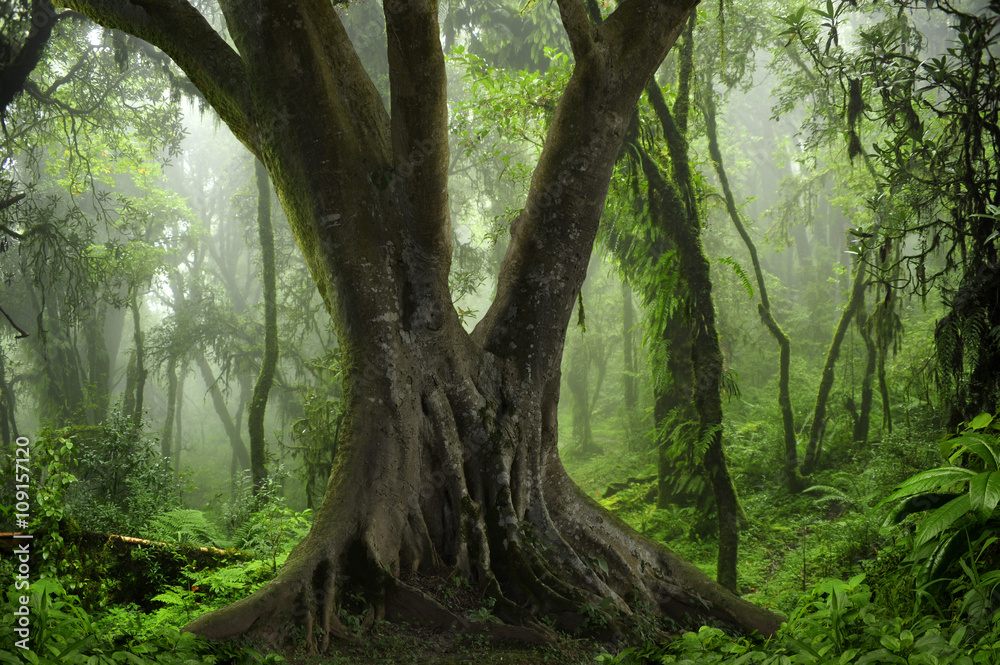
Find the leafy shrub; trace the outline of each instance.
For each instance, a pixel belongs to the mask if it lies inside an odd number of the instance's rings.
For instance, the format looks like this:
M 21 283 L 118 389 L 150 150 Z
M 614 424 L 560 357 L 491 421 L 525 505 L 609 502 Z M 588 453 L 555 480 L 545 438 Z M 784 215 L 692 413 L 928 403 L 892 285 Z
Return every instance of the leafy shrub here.
M 831 579 L 824 581 L 800 600 L 798 609 L 773 638 L 765 641 L 753 638 L 735 638 L 714 627 L 704 626 L 697 632 L 688 632 L 669 645 L 658 647 L 648 644 L 642 648 L 628 649 L 614 656 L 609 654 L 599 657 L 598 662 L 631 665 L 650 662 L 689 665 L 711 665 L 717 663 L 779 665 L 879 665 L 896 663 L 919 665 L 986 665 L 995 662 L 1000 653 L 1000 625 L 977 637 L 966 627 L 924 615 L 905 618 L 896 616 L 871 602 L 871 593 L 861 574 L 848 581 Z
M 233 544 L 236 548 L 252 552 L 261 558 L 269 560 L 276 571 L 279 556 L 285 554 L 308 533 L 312 519 L 310 510 L 296 512 L 288 508 L 283 497 L 279 495 L 280 487 L 276 478 L 281 474 L 276 472 L 269 477 L 255 495 L 249 477 L 245 474 L 237 488 L 232 501 L 225 508 L 225 516 Z
M 904 481 L 883 503 L 900 502 L 895 512 L 886 521 L 886 525 L 900 522 L 908 516 L 926 512 L 927 516 L 920 520 L 913 537 L 913 551 L 910 560 L 919 567 L 918 580 L 922 582 L 937 580 L 956 567 L 965 555 L 973 556 L 996 540 L 991 537 L 1000 527 L 1000 518 L 996 511 L 1000 498 L 1000 427 L 989 414 L 982 414 L 971 421 L 958 436 L 944 439 L 941 443 L 941 451 L 949 464 L 916 474 Z M 968 569 L 968 560 L 962 564 Z
M 77 426 L 44 431 L 35 444 L 44 472 L 41 485 L 52 493 L 57 482 L 63 489 L 58 501 L 51 501 L 52 509 L 63 513 L 46 515 L 50 524 L 66 517 L 83 529 L 129 535 L 142 534 L 148 522 L 155 515 L 179 505 L 178 495 L 169 466 L 159 457 L 156 443 L 119 410 L 112 410 L 104 422 L 96 426 Z
M 80 606 L 76 598 L 69 595 L 60 583 L 52 579 L 42 579 L 32 583 L 30 607 L 31 615 L 29 649 L 22 649 L 14 646 L 18 637 L 14 631 L 14 611 L 19 605 L 18 597 L 24 592 L 10 588 L 4 603 L 0 623 L 0 641 L 6 645 L 12 645 L 10 651 L 0 651 L 0 663 L 7 665 L 117 665 L 124 662 L 139 665 L 172 665 L 215 664 L 217 660 L 206 643 L 191 633 L 182 633 L 175 627 L 165 627 L 145 641 L 114 645 L 105 639 L 105 635 L 93 620 Z

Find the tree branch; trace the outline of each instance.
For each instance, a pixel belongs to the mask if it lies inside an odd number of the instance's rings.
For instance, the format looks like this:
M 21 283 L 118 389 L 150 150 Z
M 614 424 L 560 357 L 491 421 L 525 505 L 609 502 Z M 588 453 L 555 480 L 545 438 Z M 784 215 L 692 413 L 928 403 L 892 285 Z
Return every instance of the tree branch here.
M 52 6 L 48 0 L 34 0 L 31 12 L 31 28 L 27 38 L 19 51 L 9 64 L 0 68 L 0 120 L 4 117 L 8 106 L 18 94 L 24 90 L 25 82 L 40 60 L 53 28 L 58 18 L 55 14 Z
M 567 33 L 574 56 L 578 62 L 587 57 L 594 47 L 594 26 L 588 17 L 586 8 L 582 0 L 558 0 L 558 5 L 563 26 Z
M 10 324 L 18 333 L 15 338 L 18 339 L 29 337 L 29 333 L 16 324 L 9 314 L 0 306 L 0 312 L 7 320 Z
M 499 356 L 530 357 L 529 366 L 537 369 L 542 380 L 557 371 L 568 319 L 585 275 L 614 164 L 641 91 L 679 35 L 694 4 L 691 0 L 632 0 L 620 6 L 601 26 L 591 26 L 583 5 L 565 5 L 571 19 L 567 29 L 585 57 L 577 57 L 573 75 L 558 106 L 530 186 L 524 210 L 511 225 L 511 241 L 501 269 L 496 298 L 473 335 L 489 351 Z M 581 47 L 581 21 L 586 21 L 593 40 L 592 48 Z
M 146 41 L 161 49 L 184 71 L 230 128 L 236 137 L 256 154 L 259 150 L 257 137 L 251 126 L 253 116 L 246 70 L 240 57 L 211 26 L 203 16 L 186 0 L 56 0 L 54 4 L 78 11 L 102 26 L 121 30 Z
M 685 27 L 685 20 L 700 0 L 630 0 L 623 3 L 607 18 L 602 26 L 606 39 L 617 46 L 613 57 L 627 75 L 630 66 L 634 67 L 633 77 L 640 79 L 639 86 L 645 85 Z M 651 72 L 648 68 L 652 54 L 660 54 Z
M 0 212 L 24 199 L 26 195 L 25 193 L 21 193 L 10 198 L 0 202 Z M 21 235 L 11 231 L 5 227 L 1 227 L 7 234 L 20 239 Z
M 447 188 L 442 186 L 448 175 L 448 116 L 445 68 L 439 33 L 437 0 L 388 0 L 384 5 L 387 39 L 391 98 L 391 127 L 394 179 L 401 184 L 401 194 L 407 201 L 406 209 L 413 211 L 413 218 L 409 220 L 417 242 L 429 255 L 450 265 L 451 251 L 451 237 Z

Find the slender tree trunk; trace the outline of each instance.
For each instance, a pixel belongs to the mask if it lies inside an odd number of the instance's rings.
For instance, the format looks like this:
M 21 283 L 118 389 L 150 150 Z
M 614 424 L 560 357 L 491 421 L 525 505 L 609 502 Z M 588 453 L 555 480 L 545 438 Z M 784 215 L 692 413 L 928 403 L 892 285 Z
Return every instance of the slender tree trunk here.
M 873 399 L 873 381 L 875 376 L 877 351 L 875 343 L 872 337 L 871 316 L 864 316 L 864 307 L 863 302 L 858 309 L 857 326 L 865 345 L 866 353 L 866 365 L 861 388 L 861 398 L 858 418 L 855 424 L 852 441 L 862 447 L 867 445 L 870 427 L 871 413 Z
M 134 379 L 134 394 L 133 411 L 127 415 L 131 417 L 132 421 L 136 427 L 141 426 L 144 397 L 144 388 L 147 376 L 145 365 L 144 334 L 141 327 L 141 323 L 138 298 L 138 286 L 132 285 L 130 299 L 130 307 L 132 311 L 133 329 L 133 339 L 135 352 Z
M 83 374 L 71 337 L 73 330 L 62 323 L 59 292 L 48 293 L 45 288 L 39 289 L 39 294 L 29 283 L 28 289 L 32 305 L 37 313 L 38 335 L 29 338 L 39 356 L 42 370 L 39 405 L 39 415 L 42 419 L 50 421 L 59 427 L 75 422 L 82 414 L 85 401 L 84 396 Z
M 172 458 L 173 445 L 172 447 L 173 430 L 176 414 L 178 380 L 176 371 L 177 361 L 176 357 L 171 355 L 168 360 L 166 370 L 168 385 L 165 423 L 160 443 L 161 447 L 161 458 Z M 176 471 L 178 467 L 176 457 L 171 461 Z
M 635 318 L 631 286 L 624 280 L 621 285 L 623 305 L 623 375 L 624 403 L 629 424 L 638 405 L 637 386 L 637 370 L 634 356 L 635 352 L 634 334 Z
M 212 399 L 214 408 L 221 421 L 229 439 L 234 459 L 238 465 L 238 469 L 247 469 L 250 465 L 249 455 L 240 435 L 239 429 L 230 414 L 221 391 L 217 384 L 217 380 L 203 352 L 199 350 L 195 359 Z
M 886 378 L 885 361 L 885 357 L 888 350 L 884 348 L 878 355 L 877 368 L 878 383 L 879 391 L 882 407 L 882 423 L 885 433 L 891 434 L 893 426 L 890 402 L 889 390 Z
M 717 564 L 717 582 L 729 590 L 736 591 L 740 511 L 734 485 L 728 471 L 722 444 L 722 417 L 721 384 L 723 360 L 715 324 L 709 262 L 704 252 L 685 135 L 687 124 L 687 102 L 680 93 L 691 74 L 694 18 L 693 14 L 688 21 L 681 53 L 679 94 L 672 114 L 655 79 L 646 84 L 646 91 L 663 130 L 674 173 L 675 189 L 665 182 L 655 164 L 644 154 L 643 168 L 649 182 L 657 187 L 662 198 L 664 229 L 677 246 L 681 275 L 686 285 L 690 315 L 694 405 L 699 418 L 699 441 L 706 446 L 704 463 L 713 487 L 719 519 L 719 550 Z
M 129 353 L 125 375 L 126 382 L 122 397 L 122 408 L 124 413 L 130 419 L 135 410 L 135 385 L 136 381 L 135 360 L 135 351 L 133 348 Z
M 729 216 L 748 250 L 753 267 L 760 296 L 758 311 L 762 321 L 779 346 L 779 379 L 778 402 L 782 417 L 783 431 L 784 479 L 789 492 L 797 493 L 804 488 L 798 469 L 797 444 L 790 392 L 790 339 L 772 315 L 765 281 L 755 245 L 742 222 L 728 178 L 719 145 L 712 83 L 709 77 L 706 84 L 704 111 L 709 148 L 723 191 Z
M 576 450 L 579 454 L 587 456 L 602 453 L 601 448 L 597 446 L 593 439 L 590 421 L 591 406 L 589 396 L 589 379 L 590 357 L 586 347 L 587 339 L 581 339 L 570 356 L 569 368 L 566 374 L 566 380 L 570 393 L 570 399 L 573 415 L 573 434 Z
M 595 411 L 607 373 L 608 355 L 606 348 L 600 342 L 600 340 L 591 340 L 592 345 L 589 351 L 589 355 L 597 370 L 597 376 L 594 386 L 593 392 L 590 397 L 589 410 L 591 418 Z
M 657 506 L 663 510 L 685 496 L 678 496 L 676 491 L 680 475 L 697 473 L 702 460 L 688 460 L 685 454 L 676 455 L 672 448 L 678 440 L 682 441 L 685 448 L 695 449 L 697 440 L 686 441 L 689 428 L 685 425 L 695 417 L 692 399 L 693 388 L 692 383 L 693 377 L 691 349 L 691 326 L 678 311 L 674 311 L 662 322 L 661 341 L 667 354 L 665 376 L 654 381 L 654 421 L 657 435 L 658 487 Z M 668 426 L 672 430 L 668 435 Z
M 820 454 L 822 438 L 825 428 L 827 402 L 834 383 L 834 371 L 843 339 L 852 319 L 863 301 L 863 294 L 866 282 L 866 271 L 864 263 L 859 260 L 855 266 L 855 273 L 849 299 L 842 310 L 842 314 L 827 354 L 816 399 L 806 452 L 801 471 L 803 475 L 810 475 L 815 469 Z
M 89 399 L 93 409 L 95 422 L 102 422 L 106 417 L 110 399 L 111 358 L 105 343 L 104 334 L 108 309 L 107 305 L 102 304 L 96 308 L 92 318 L 83 322 L 88 364 L 88 387 Z
M 717 567 L 717 581 L 727 589 L 735 590 L 737 584 L 736 567 L 738 552 L 739 508 L 734 485 L 728 471 L 722 446 L 722 418 L 721 383 L 723 359 L 715 326 L 714 305 L 711 294 L 710 265 L 701 244 L 700 227 L 689 223 L 682 212 L 683 205 L 672 188 L 663 180 L 655 166 L 646 158 L 644 167 L 651 182 L 659 181 L 666 208 L 673 212 L 664 214 L 667 232 L 671 234 L 678 249 L 680 270 L 687 288 L 691 321 L 691 366 L 693 370 L 692 398 L 699 421 L 698 440 L 706 449 L 704 464 L 713 487 L 719 519 L 719 551 Z
M 179 375 L 177 383 L 175 414 L 175 422 L 173 438 L 174 442 L 173 448 L 174 474 L 175 480 L 179 480 L 181 465 L 181 454 L 183 446 L 183 431 L 182 426 L 183 420 L 182 416 L 184 400 L 184 391 L 188 368 L 187 363 L 183 362 L 180 367 Z
M 266 477 L 266 448 L 264 420 L 268 396 L 274 377 L 279 353 L 277 334 L 275 251 L 270 209 L 270 183 L 266 169 L 259 160 L 254 160 L 258 192 L 258 231 L 261 249 L 262 276 L 265 316 L 265 330 L 264 353 L 248 411 L 248 423 L 252 480 L 255 492 L 261 488 Z
M 6 355 L 4 349 L 0 346 L 0 442 L 2 442 L 4 452 L 11 450 L 12 441 L 18 438 L 16 423 L 14 419 L 14 395 L 11 389 L 6 376 Z

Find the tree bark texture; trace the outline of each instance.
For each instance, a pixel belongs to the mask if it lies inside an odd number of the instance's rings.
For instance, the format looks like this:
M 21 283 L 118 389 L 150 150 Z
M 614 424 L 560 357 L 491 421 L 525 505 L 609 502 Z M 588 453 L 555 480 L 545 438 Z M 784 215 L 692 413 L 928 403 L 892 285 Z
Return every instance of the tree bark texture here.
M 737 628 L 772 634 L 781 618 L 741 600 L 663 546 L 643 538 L 575 488 L 559 461 L 557 423 L 561 357 L 567 326 L 586 271 L 615 160 L 641 90 L 675 40 L 694 4 L 688 0 L 629 0 L 598 27 L 589 23 L 582 0 L 558 0 L 576 63 L 533 176 L 523 211 L 513 222 L 493 304 L 471 334 L 463 329 L 448 290 L 452 238 L 447 191 L 448 143 L 446 80 L 435 0 L 387 0 L 384 5 L 390 78 L 391 117 L 356 54 L 332 4 L 323 0 L 221 0 L 233 49 L 188 4 L 180 0 L 147 0 L 133 12 L 115 0 L 65 0 L 64 5 L 157 44 L 181 66 L 240 140 L 265 164 L 297 241 L 338 330 L 345 368 L 344 416 L 337 459 L 309 536 L 294 549 L 274 580 L 238 603 L 195 619 L 187 629 L 213 639 L 284 634 L 290 623 L 303 627 L 311 648 L 323 649 L 333 637 L 349 638 L 336 613 L 341 599 L 359 592 L 378 617 L 448 626 L 464 623 L 414 586 L 419 576 L 461 573 L 495 599 L 498 617 L 542 631 L 540 616 L 569 631 L 581 625 L 583 606 L 607 601 L 628 615 L 630 601 L 645 600 L 666 616 L 708 615 Z

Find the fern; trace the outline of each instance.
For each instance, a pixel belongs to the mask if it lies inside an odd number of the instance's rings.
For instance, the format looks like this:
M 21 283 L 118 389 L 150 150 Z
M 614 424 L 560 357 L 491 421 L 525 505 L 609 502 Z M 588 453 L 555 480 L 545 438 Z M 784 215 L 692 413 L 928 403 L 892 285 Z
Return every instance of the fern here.
M 721 264 L 729 266 L 740 282 L 747 293 L 749 298 L 753 300 L 754 294 L 754 290 L 746 270 L 732 257 L 727 257 L 717 259 Z
M 216 525 L 211 522 L 202 511 L 187 509 L 177 509 L 157 516 L 150 521 L 151 534 L 154 538 L 170 542 L 188 543 L 201 547 L 215 547 L 223 549 L 228 549 L 229 545 Z

